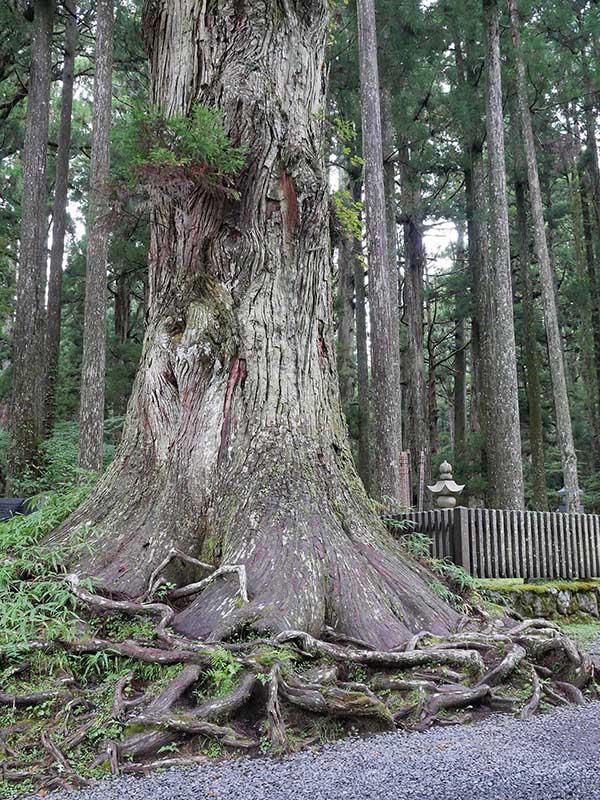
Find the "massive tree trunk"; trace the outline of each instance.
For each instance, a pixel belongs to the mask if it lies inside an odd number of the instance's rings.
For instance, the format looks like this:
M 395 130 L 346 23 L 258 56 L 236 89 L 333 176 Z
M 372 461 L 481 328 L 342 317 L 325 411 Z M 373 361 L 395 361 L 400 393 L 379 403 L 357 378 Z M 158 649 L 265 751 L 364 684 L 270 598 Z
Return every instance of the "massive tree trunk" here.
M 111 120 L 114 10 L 113 0 L 99 0 L 96 7 L 96 43 L 91 166 L 90 171 L 90 204 L 88 218 L 88 236 L 86 266 L 85 316 L 84 326 L 79 421 L 80 432 L 78 462 L 81 468 L 99 472 L 102 468 L 104 421 L 106 350 L 106 296 L 108 239 L 107 216 L 107 197 L 110 162 L 110 134 Z
M 65 536 L 78 525 L 89 524 L 90 556 L 84 568 L 113 587 L 135 595 L 145 592 L 150 575 L 174 547 L 216 563 L 246 566 L 250 602 L 239 608 L 236 581 L 213 582 L 174 622 L 186 634 L 219 638 L 246 626 L 274 631 L 295 628 L 319 635 L 327 625 L 376 645 L 398 643 L 411 630 L 449 628 L 456 616 L 433 592 L 419 568 L 399 550 L 374 513 L 354 469 L 340 407 L 334 343 L 327 190 L 324 157 L 325 49 L 329 17 L 328 1 L 243 3 L 229 0 L 203 7 L 194 0 L 146 2 L 144 27 L 150 54 L 153 102 L 166 114 L 189 114 L 196 102 L 221 108 L 230 140 L 247 148 L 245 165 L 237 180 L 238 198 L 193 183 L 161 181 L 152 216 L 149 313 L 143 356 L 130 403 L 124 440 L 116 459 L 90 499 L 56 536 Z
M 522 509 L 524 504 L 524 493 L 521 448 L 515 339 L 513 319 L 508 211 L 507 204 L 503 109 L 502 101 L 500 46 L 500 16 L 497 0 L 483 0 L 486 47 L 486 115 L 489 171 L 489 256 L 485 263 L 485 273 L 478 282 L 479 295 L 478 302 L 481 342 L 481 363 L 488 488 L 487 501 L 491 508 Z
M 546 236 L 544 216 L 533 129 L 528 96 L 525 64 L 521 50 L 520 32 L 516 0 L 508 0 L 511 30 L 515 51 L 517 90 L 517 97 L 520 116 L 521 130 L 528 180 L 534 242 L 540 270 L 541 291 L 544 311 L 549 363 L 553 390 L 557 436 L 560 449 L 567 508 L 568 512 L 577 512 L 579 508 L 579 489 L 576 451 L 574 444 L 563 352 L 563 346 L 559 323 L 553 270 Z
M 70 157 L 72 105 L 73 101 L 75 52 L 77 39 L 77 20 L 75 14 L 76 7 L 73 0 L 66 0 L 64 7 L 65 21 L 64 44 L 64 58 L 62 78 L 61 105 L 56 162 L 56 176 L 53 212 L 52 243 L 48 284 L 48 308 L 46 322 L 46 376 L 45 427 L 47 432 L 52 429 L 54 421 L 54 401 L 58 367 L 61 327 L 61 299 L 64 246 L 66 228 L 69 163 Z
M 401 390 L 397 274 L 388 262 L 389 254 L 383 168 L 383 150 L 375 10 L 374 0 L 358 0 L 359 46 L 359 66 L 361 90 L 361 109 L 365 166 L 365 204 L 368 253 L 372 399 L 371 404 L 371 432 L 373 439 L 372 480 L 372 492 L 377 499 L 389 498 L 394 504 L 402 501 L 400 454 L 402 449 Z
M 14 332 L 13 373 L 11 420 L 11 441 L 9 475 L 13 481 L 23 477 L 30 467 L 40 466 L 39 444 L 43 429 L 44 364 L 42 359 L 44 336 L 44 294 L 46 274 L 47 240 L 47 199 L 46 170 L 54 9 L 54 0 L 36 0 L 26 128 L 22 162 L 23 184 L 21 230 Z

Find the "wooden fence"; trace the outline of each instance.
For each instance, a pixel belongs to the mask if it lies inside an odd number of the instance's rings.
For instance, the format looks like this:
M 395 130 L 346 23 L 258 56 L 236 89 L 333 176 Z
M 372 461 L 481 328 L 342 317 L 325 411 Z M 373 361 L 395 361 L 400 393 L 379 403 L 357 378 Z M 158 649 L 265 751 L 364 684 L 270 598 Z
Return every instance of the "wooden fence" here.
M 431 555 L 436 558 L 446 558 L 461 566 L 473 576 L 483 578 L 527 578 L 564 579 L 600 577 L 600 515 L 526 511 L 522 512 L 459 507 L 455 509 L 418 512 L 395 515 L 392 519 L 412 522 L 410 530 L 429 535 L 431 539 Z M 396 527 L 392 527 L 396 534 L 403 535 Z

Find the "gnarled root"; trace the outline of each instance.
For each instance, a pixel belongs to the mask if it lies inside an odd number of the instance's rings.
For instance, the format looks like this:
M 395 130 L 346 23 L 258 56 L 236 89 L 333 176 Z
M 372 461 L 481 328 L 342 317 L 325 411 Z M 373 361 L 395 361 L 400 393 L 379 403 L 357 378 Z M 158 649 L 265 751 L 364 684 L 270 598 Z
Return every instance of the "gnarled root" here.
M 526 620 L 507 629 L 484 619 L 482 627 L 440 637 L 424 630 L 392 649 L 383 650 L 324 628 L 322 639 L 300 630 L 282 630 L 272 637 L 231 642 L 208 642 L 189 639 L 172 631 L 175 609 L 169 602 L 118 600 L 88 591 L 74 575 L 68 584 L 100 635 L 74 641 L 32 642 L 0 653 L 0 660 L 11 667 L 11 688 L 0 694 L 0 703 L 14 715 L 14 722 L 0 731 L 4 778 L 8 781 L 32 780 L 41 788 L 88 785 L 107 764 L 112 772 L 142 773 L 163 766 L 200 763 L 224 749 L 289 751 L 303 739 L 313 742 L 319 730 L 318 721 L 334 717 L 343 728 L 422 730 L 436 724 L 455 724 L 492 712 L 516 713 L 527 719 L 545 706 L 585 703 L 584 691 L 594 679 L 594 663 L 553 624 L 543 620 Z M 29 678 L 29 656 L 37 651 L 52 659 L 62 653 L 60 679 L 49 688 L 18 691 L 19 681 Z M 115 618 L 143 625 L 143 635 L 118 641 L 106 633 Z M 90 662 L 112 664 L 112 683 L 90 681 L 77 667 Z M 49 707 L 48 724 L 38 741 L 38 727 L 28 721 L 37 706 Z M 23 755 L 36 748 L 46 755 L 34 763 Z M 82 772 L 81 752 L 96 754 Z M 99 731 L 107 731 L 107 739 L 99 739 Z M 150 583 L 159 585 L 159 574 Z

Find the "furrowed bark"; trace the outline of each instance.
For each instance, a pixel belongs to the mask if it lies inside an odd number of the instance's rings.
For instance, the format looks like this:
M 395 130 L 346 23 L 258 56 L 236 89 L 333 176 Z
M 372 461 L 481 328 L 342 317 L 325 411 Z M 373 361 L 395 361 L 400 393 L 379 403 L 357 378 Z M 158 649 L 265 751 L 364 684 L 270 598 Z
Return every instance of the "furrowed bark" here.
M 485 271 L 479 282 L 479 313 L 481 344 L 482 387 L 484 395 L 486 450 L 489 507 L 520 510 L 524 507 L 524 493 L 522 465 L 514 325 L 513 320 L 508 212 L 507 204 L 500 50 L 500 14 L 497 0 L 483 0 L 486 73 L 486 116 L 489 174 L 489 256 L 485 263 Z
M 391 504 L 399 504 L 402 499 L 400 471 L 400 453 L 402 448 L 401 395 L 397 275 L 388 262 L 389 253 L 383 168 L 383 153 L 375 6 L 373 0 L 358 0 L 359 39 L 359 67 L 361 91 L 361 110 L 363 129 L 363 150 L 365 162 L 365 201 L 369 275 L 369 297 L 371 348 L 371 380 L 372 384 L 371 407 L 371 434 L 373 438 L 372 493 L 377 499 L 390 498 Z
M 56 172 L 52 232 L 52 244 L 48 280 L 48 305 L 46 327 L 45 431 L 50 433 L 54 424 L 54 408 L 61 330 L 61 295 L 64 249 L 67 215 L 68 184 L 71 138 L 71 123 L 74 83 L 74 66 L 77 41 L 77 29 L 76 6 L 74 0 L 67 0 L 64 4 L 65 29 L 64 36 L 64 61 L 63 65 L 60 118 L 56 159 Z
M 336 312 L 337 328 L 337 345 L 336 350 L 341 404 L 347 423 L 352 420 L 352 407 L 354 402 L 356 370 L 354 353 L 355 347 L 354 288 L 354 261 L 355 239 L 352 233 L 344 232 L 338 244 Z
M 454 445 L 455 451 L 459 454 L 463 454 L 466 442 L 467 421 L 467 341 L 465 327 L 464 306 L 457 294 L 455 301 L 456 321 L 453 395 Z M 464 225 L 462 221 L 457 223 L 458 237 L 456 256 L 456 271 L 462 271 L 465 267 Z
M 342 635 L 386 647 L 400 644 L 414 628 L 447 632 L 457 621 L 457 615 L 434 594 L 425 571 L 402 552 L 373 511 L 353 466 L 339 400 L 332 312 L 328 199 L 323 155 L 324 61 L 329 11 L 327 0 L 282 7 L 277 1 L 241 6 L 233 0 L 203 8 L 191 0 L 146 3 L 144 24 L 150 57 L 153 101 L 164 114 L 189 114 L 197 102 L 220 109 L 231 143 L 246 147 L 245 163 L 236 181 L 236 192 L 208 191 L 183 175 L 175 187 L 165 180 L 154 197 L 150 263 L 148 322 L 143 355 L 130 404 L 120 452 L 92 495 L 53 538 L 61 539 L 88 522 L 91 555 L 79 566 L 111 588 L 139 597 L 146 593 L 150 578 L 175 549 L 201 561 L 245 567 L 249 603 L 240 603 L 238 575 L 225 576 L 207 586 L 173 621 L 178 633 L 216 641 L 250 629 L 275 633 L 297 627 L 319 637 L 328 625 Z M 180 587 L 189 581 L 174 560 L 167 576 Z
M 80 468 L 98 472 L 102 470 L 104 418 L 106 340 L 106 296 L 108 239 L 107 218 L 107 197 L 110 162 L 110 139 L 112 91 L 114 0 L 98 0 L 96 7 L 96 43 L 94 93 L 94 110 L 92 128 L 92 148 L 90 172 L 90 201 L 86 266 L 86 282 L 80 405 L 79 416 L 79 441 L 78 464 Z
M 25 138 L 22 159 L 23 185 L 20 246 L 16 293 L 16 307 L 13 340 L 13 378 L 11 402 L 11 444 L 9 454 L 9 475 L 12 482 L 23 478 L 30 467 L 39 467 L 41 458 L 39 446 L 43 432 L 44 380 L 43 348 L 45 325 L 44 294 L 46 281 L 47 235 L 46 230 L 47 208 L 46 170 L 51 76 L 52 36 L 55 7 L 54 0 L 35 0 L 35 10 Z
M 529 436 L 531 451 L 533 490 L 532 505 L 534 509 L 541 511 L 549 511 L 546 476 L 541 398 L 540 369 L 540 357 L 535 330 L 534 297 L 531 270 L 530 240 L 526 202 L 526 169 L 523 163 L 519 131 L 513 115 L 513 127 L 514 145 L 513 156 L 519 263 L 522 283 L 523 302 L 523 344 L 525 355 L 529 417 Z
M 357 373 L 358 425 L 358 459 L 357 468 L 365 489 L 369 492 L 371 483 L 370 433 L 370 396 L 368 354 L 366 293 L 365 280 L 365 265 L 361 250 L 361 243 L 355 239 L 353 253 L 355 297 Z M 361 202 L 362 194 L 362 182 L 355 176 L 352 183 L 352 193 L 353 203 Z
M 422 217 L 420 198 L 420 178 L 411 162 L 409 143 L 403 142 L 400 149 L 404 242 L 405 257 L 404 302 L 404 315 L 407 326 L 407 347 L 405 363 L 406 397 L 406 443 L 411 452 L 411 460 L 413 467 L 413 484 L 418 485 L 418 468 L 422 451 L 426 454 L 426 474 L 430 474 L 428 468 L 430 444 L 429 419 L 429 399 L 426 375 L 424 341 L 424 285 L 426 266 L 426 254 L 423 240 Z
M 553 270 L 551 264 L 546 234 L 534 136 L 527 90 L 526 66 L 522 55 L 517 5 L 517 0 L 508 0 L 512 38 L 514 43 L 517 78 L 517 96 L 520 115 L 521 131 L 527 169 L 534 241 L 539 264 L 550 370 L 552 381 L 558 442 L 560 447 L 567 512 L 578 513 L 580 504 L 577 459 L 574 443 L 563 352 L 563 346 L 559 323 Z

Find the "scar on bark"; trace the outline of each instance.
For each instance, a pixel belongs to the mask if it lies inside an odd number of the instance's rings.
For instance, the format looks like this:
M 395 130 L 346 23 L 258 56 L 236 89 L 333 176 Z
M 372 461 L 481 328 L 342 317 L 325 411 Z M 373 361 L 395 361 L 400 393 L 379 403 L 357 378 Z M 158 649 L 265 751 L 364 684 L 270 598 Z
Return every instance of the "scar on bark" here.
M 243 384 L 247 375 L 246 360 L 237 356 L 232 359 L 224 402 L 222 430 L 218 457 L 219 464 L 226 450 L 229 438 L 231 411 L 231 406 L 233 395 L 238 384 Z
M 290 238 L 294 235 L 296 229 L 298 218 L 298 202 L 296 190 L 291 176 L 285 170 L 280 177 L 280 186 L 283 202 L 283 213 L 287 232 Z

